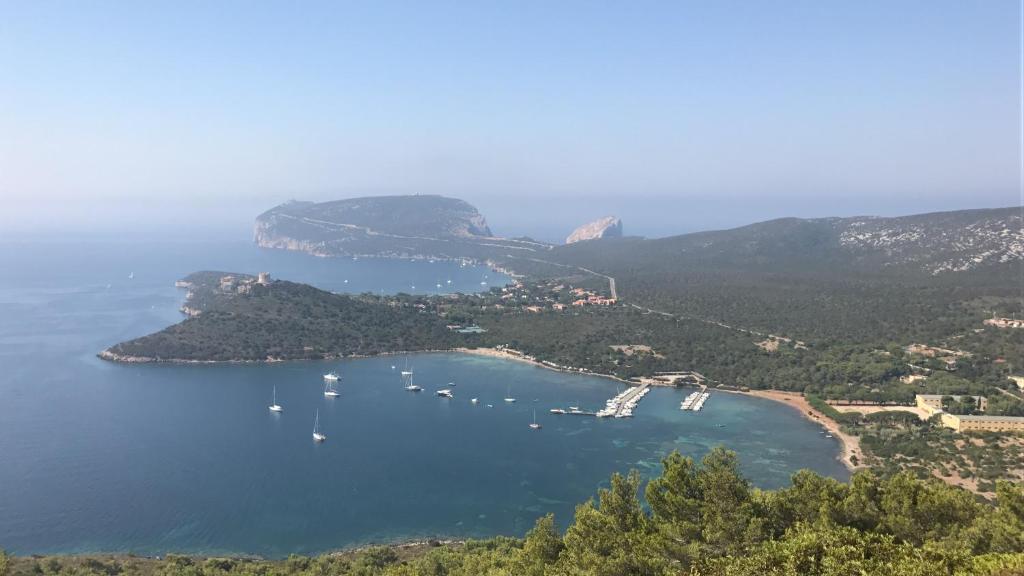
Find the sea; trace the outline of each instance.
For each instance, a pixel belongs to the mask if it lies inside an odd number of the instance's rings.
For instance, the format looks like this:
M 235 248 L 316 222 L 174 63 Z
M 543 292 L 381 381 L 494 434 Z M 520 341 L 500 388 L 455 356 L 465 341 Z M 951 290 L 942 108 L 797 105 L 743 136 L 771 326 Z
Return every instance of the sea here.
M 247 242 L 87 240 L 0 241 L 0 547 L 16 554 L 115 552 L 154 555 L 170 553 L 283 556 L 410 540 L 522 535 L 544 514 L 553 513 L 562 528 L 571 522 L 575 505 L 595 496 L 614 473 L 639 470 L 646 479 L 659 474 L 661 459 L 674 450 L 698 459 L 719 444 L 737 452 L 749 481 L 763 489 L 784 486 L 795 471 L 806 468 L 844 480 L 849 474 L 837 459 L 840 445 L 790 407 L 756 398 L 714 392 L 700 413 L 679 411 L 679 403 L 692 389 L 654 389 L 627 420 L 551 414 L 550 408 L 598 409 L 623 386 L 610 379 L 551 371 L 515 361 L 451 353 L 414 354 L 328 362 L 310 361 L 269 364 L 177 365 L 124 365 L 101 361 L 95 354 L 116 342 L 150 333 L 183 319 L 178 309 L 186 295 L 173 282 L 196 270 L 260 273 L 340 292 L 426 293 L 473 292 L 505 284 L 511 279 L 486 268 L 442 261 L 328 258 L 259 249 Z M 323 373 L 340 373 L 337 398 L 325 397 Z M 409 365 L 422 392 L 405 391 L 400 372 Z M 316 417 L 327 441 L 315 444 L 311 437 Z M 281 414 L 268 411 L 275 390 Z M 439 387 L 452 389 L 454 398 L 437 397 Z

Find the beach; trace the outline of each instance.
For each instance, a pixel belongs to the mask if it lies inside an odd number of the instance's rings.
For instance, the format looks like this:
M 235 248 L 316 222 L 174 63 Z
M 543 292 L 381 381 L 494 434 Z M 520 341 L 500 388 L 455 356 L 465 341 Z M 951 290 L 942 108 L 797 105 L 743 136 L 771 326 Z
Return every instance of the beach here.
M 842 444 L 840 460 L 846 468 L 852 471 L 864 467 L 853 462 L 854 455 L 860 462 L 863 458 L 858 437 L 846 433 L 841 430 L 839 424 L 812 407 L 800 393 L 774 390 L 753 390 L 746 392 L 711 388 L 711 390 L 759 397 L 786 404 L 797 410 L 806 418 L 820 424 Z M 569 372 L 577 371 L 570 368 L 561 368 L 549 365 L 515 352 L 490 348 L 457 348 L 455 352 L 465 353 L 517 361 L 548 369 Z M 588 372 L 580 372 L 588 375 L 604 377 L 633 385 L 637 383 L 608 375 Z
M 842 446 L 842 453 L 840 460 L 849 470 L 853 471 L 863 467 L 863 464 L 855 464 L 852 459 L 855 455 L 861 463 L 863 459 L 858 437 L 845 433 L 840 430 L 839 424 L 812 407 L 800 393 L 774 390 L 752 390 L 747 392 L 719 390 L 725 392 L 748 395 L 767 399 L 786 404 L 799 411 L 804 417 L 820 424 L 830 432 L 835 438 L 839 439 Z

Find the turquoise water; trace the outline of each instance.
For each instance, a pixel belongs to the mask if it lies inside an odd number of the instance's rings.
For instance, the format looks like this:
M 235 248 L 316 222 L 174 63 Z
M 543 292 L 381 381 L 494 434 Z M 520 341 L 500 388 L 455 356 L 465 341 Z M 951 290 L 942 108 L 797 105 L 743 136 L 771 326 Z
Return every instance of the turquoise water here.
M 491 358 L 446 354 L 410 355 L 422 393 L 405 392 L 394 366 L 404 366 L 405 357 L 257 365 L 176 366 L 110 364 L 94 358 L 97 351 L 117 341 L 152 331 L 178 320 L 182 293 L 171 286 L 173 280 L 193 270 L 209 268 L 248 272 L 264 271 L 338 290 L 390 292 L 448 282 L 463 292 L 505 280 L 489 271 L 446 263 L 316 259 L 293 254 L 260 252 L 246 245 L 7 245 L 0 246 L 0 431 L 0 546 L 19 554 L 94 551 L 244 553 L 277 556 L 419 537 L 522 534 L 540 514 L 553 511 L 564 526 L 577 503 L 586 499 L 616 471 L 657 472 L 659 459 L 673 448 L 697 458 L 719 443 L 739 451 L 746 473 L 760 487 L 782 486 L 793 471 L 806 467 L 843 479 L 848 475 L 835 458 L 839 446 L 789 407 L 750 398 L 715 393 L 700 414 L 679 412 L 678 405 L 686 390 L 656 389 L 643 400 L 631 420 L 554 416 L 547 409 L 572 404 L 595 409 L 616 392 L 615 381 L 564 374 Z M 331 369 L 343 373 L 339 399 L 324 398 L 321 375 Z M 318 446 L 310 439 L 315 409 L 329 440 Z M 267 410 L 273 385 L 285 412 L 274 415 Z M 455 398 L 447 401 L 431 392 L 454 381 Z M 543 430 L 528 429 L 535 409 Z M 501 402 L 510 387 L 517 403 Z

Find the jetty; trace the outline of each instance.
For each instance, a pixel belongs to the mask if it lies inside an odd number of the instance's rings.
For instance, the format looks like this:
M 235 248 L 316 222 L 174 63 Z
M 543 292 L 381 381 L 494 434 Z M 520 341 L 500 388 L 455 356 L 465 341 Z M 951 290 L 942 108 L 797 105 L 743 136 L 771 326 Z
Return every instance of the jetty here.
M 710 394 L 707 390 L 707 386 L 702 385 L 700 389 L 688 395 L 680 404 L 680 409 L 684 411 L 700 411 L 710 396 Z
M 645 395 L 650 392 L 649 384 L 643 384 L 625 390 L 606 402 L 606 407 L 594 414 L 598 417 L 610 417 L 619 418 L 632 417 L 634 408 Z

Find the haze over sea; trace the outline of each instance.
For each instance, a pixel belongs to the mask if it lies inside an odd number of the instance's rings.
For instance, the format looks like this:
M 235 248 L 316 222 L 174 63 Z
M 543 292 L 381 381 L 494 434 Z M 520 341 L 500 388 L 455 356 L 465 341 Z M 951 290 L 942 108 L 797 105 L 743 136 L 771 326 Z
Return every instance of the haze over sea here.
M 7 242 L 0 243 L 0 434 L 0 544 L 17 554 L 97 551 L 235 553 L 283 556 L 369 543 L 438 536 L 471 537 L 524 533 L 541 514 L 553 511 L 562 525 L 570 520 L 576 504 L 592 496 L 613 472 L 636 468 L 646 475 L 657 473 L 660 458 L 673 449 L 697 458 L 719 443 L 739 452 L 745 473 L 760 487 L 778 487 L 801 467 L 843 479 L 849 475 L 835 458 L 839 445 L 790 408 L 769 401 L 715 393 L 700 414 L 680 412 L 677 405 L 687 390 L 656 389 L 641 402 L 633 419 L 603 420 L 547 414 L 549 407 L 575 405 L 593 409 L 615 394 L 618 385 L 611 380 L 558 373 L 514 362 L 455 354 L 410 355 L 423 394 L 405 392 L 394 365 L 405 365 L 402 357 L 260 365 L 118 365 L 94 357 L 105 346 L 179 322 L 183 294 L 172 282 L 197 269 L 261 272 L 337 291 L 401 292 L 472 291 L 506 282 L 508 278 L 482 268 L 421 261 L 324 259 L 289 253 L 260 251 L 247 242 Z M 321 375 L 333 369 L 343 374 L 339 399 L 325 399 Z M 315 446 L 310 438 L 314 411 L 318 409 L 328 442 Z M 444 400 L 431 392 L 454 381 L 455 399 Z M 284 412 L 278 416 L 267 411 L 274 385 Z M 535 409 L 543 430 L 528 429 Z M 508 392 L 519 399 L 512 405 L 501 401 Z

